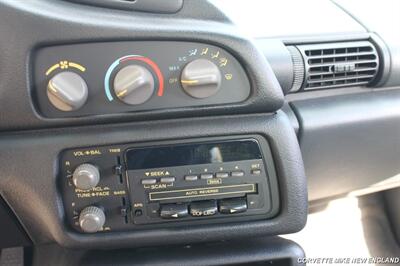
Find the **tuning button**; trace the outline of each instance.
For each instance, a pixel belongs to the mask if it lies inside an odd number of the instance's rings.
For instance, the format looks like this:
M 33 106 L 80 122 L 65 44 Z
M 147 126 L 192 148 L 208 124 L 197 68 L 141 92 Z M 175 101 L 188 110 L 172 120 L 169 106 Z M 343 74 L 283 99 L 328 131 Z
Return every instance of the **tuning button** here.
M 220 88 L 221 82 L 221 74 L 219 69 L 214 63 L 209 60 L 205 59 L 196 59 L 185 66 L 182 72 L 181 77 L 181 82 L 182 86 L 186 93 L 195 98 L 206 98 L 211 96 L 218 92 Z
M 154 80 L 153 76 L 149 70 L 142 66 L 136 65 L 128 65 L 119 70 L 114 79 L 114 91 L 116 96 L 123 102 L 130 105 L 137 105 L 146 102 L 152 95 L 154 91 Z
M 84 190 L 92 189 L 92 188 L 96 187 L 99 182 L 100 178 L 100 173 L 97 167 L 91 164 L 82 164 L 76 168 L 73 173 L 72 180 L 74 185 L 78 188 Z
M 89 207 L 84 208 L 81 212 L 79 216 L 79 224 L 81 228 L 84 232 L 90 233 L 94 233 L 98 231 L 102 230 L 103 226 L 104 226 L 106 217 L 103 210 L 97 207 L 93 206 L 89 206 Z
M 81 76 L 76 73 L 68 71 L 64 71 L 57 74 L 49 80 L 47 87 L 47 95 L 49 100 L 53 106 L 62 111 L 72 111 L 76 110 L 80 108 L 85 104 L 88 97 L 88 89 L 87 85 L 85 81 Z

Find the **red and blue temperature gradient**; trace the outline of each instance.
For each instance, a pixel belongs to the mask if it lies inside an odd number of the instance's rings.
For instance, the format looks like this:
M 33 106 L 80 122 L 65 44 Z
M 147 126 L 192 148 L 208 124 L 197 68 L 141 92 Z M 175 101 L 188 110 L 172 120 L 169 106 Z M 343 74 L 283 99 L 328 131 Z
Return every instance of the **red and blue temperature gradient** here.
M 119 65 L 125 63 L 129 61 L 139 61 L 143 62 L 149 66 L 152 69 L 156 76 L 158 81 L 158 87 L 157 94 L 158 96 L 162 96 L 164 92 L 164 78 L 160 69 L 156 63 L 149 58 L 141 55 L 128 55 L 120 58 L 119 58 L 111 64 L 106 73 L 104 81 L 104 86 L 106 95 L 109 101 L 113 101 L 114 99 L 110 89 L 110 79 L 113 72 L 117 67 Z

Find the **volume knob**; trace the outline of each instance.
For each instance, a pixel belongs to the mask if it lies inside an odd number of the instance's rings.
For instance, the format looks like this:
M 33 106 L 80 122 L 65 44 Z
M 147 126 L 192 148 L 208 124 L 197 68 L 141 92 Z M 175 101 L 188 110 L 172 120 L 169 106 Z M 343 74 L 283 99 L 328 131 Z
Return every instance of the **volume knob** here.
M 129 65 L 122 68 L 116 75 L 114 79 L 114 91 L 116 96 L 123 102 L 130 105 L 137 105 L 146 102 L 152 95 L 154 91 L 154 80 L 153 76 L 149 70 L 142 66 L 138 65 Z
M 74 185 L 78 188 L 84 190 L 92 189 L 92 188 L 96 187 L 99 182 L 100 178 L 100 173 L 97 167 L 91 164 L 81 164 L 81 165 L 77 167 L 73 173 L 72 180 Z
M 181 82 L 182 86 L 186 93 L 195 98 L 206 98 L 211 96 L 218 92 L 220 88 L 221 82 L 221 74 L 219 69 L 214 63 L 209 60 L 205 59 L 196 59 L 185 66 L 182 72 L 181 77 Z
M 106 217 L 103 210 L 97 207 L 93 206 L 89 206 L 89 207 L 84 208 L 81 212 L 79 216 L 79 224 L 81 228 L 84 232 L 91 233 L 93 233 L 102 230 L 103 226 L 104 226 Z
M 87 85 L 85 81 L 81 76 L 76 73 L 69 71 L 65 71 L 57 74 L 49 80 L 47 87 L 47 95 L 49 100 L 53 106 L 62 111 L 71 111 L 76 110 L 80 108 L 85 104 L 88 97 L 88 89 Z

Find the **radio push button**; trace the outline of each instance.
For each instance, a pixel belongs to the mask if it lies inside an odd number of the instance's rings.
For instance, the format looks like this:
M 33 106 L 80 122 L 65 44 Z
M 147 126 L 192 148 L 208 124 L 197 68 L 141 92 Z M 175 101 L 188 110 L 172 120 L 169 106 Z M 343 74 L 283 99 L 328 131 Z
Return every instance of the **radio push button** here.
M 141 182 L 142 185 L 152 185 L 157 183 L 157 180 L 155 179 L 142 179 Z
M 182 218 L 188 216 L 188 205 L 186 204 L 167 204 L 161 206 L 160 213 L 161 218 L 167 219 L 171 219 Z
M 185 181 L 194 181 L 198 180 L 198 176 L 196 175 L 187 175 L 184 177 Z
M 231 176 L 234 177 L 243 177 L 244 176 L 244 172 L 242 171 L 233 171 L 232 173 L 231 171 Z
M 166 183 L 171 183 L 175 182 L 175 177 L 162 177 L 160 180 L 160 182 L 165 184 Z
M 208 173 L 206 174 L 201 174 L 200 177 L 202 179 L 212 179 L 213 178 L 213 174 L 209 173 L 211 174 Z
M 194 202 L 190 204 L 190 214 L 195 217 L 206 216 L 211 216 L 216 214 L 218 210 L 216 201 L 214 200 L 210 200 L 208 201 L 204 201 Z
M 225 178 L 229 177 L 229 173 L 225 172 L 219 172 L 215 174 L 216 178 Z
M 251 170 L 252 175 L 260 175 L 261 173 L 261 169 L 255 169 Z
M 245 212 L 247 209 L 247 203 L 245 199 L 241 198 L 231 198 L 233 199 L 228 199 L 220 200 L 219 203 L 219 212 L 222 214 L 232 214 Z

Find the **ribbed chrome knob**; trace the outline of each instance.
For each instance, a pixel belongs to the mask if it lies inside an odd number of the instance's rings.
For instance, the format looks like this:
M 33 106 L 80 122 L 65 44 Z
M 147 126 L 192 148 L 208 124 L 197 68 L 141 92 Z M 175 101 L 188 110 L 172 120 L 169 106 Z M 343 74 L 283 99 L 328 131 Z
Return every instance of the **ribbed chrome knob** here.
M 97 186 L 99 182 L 100 178 L 100 173 L 97 167 L 91 164 L 82 164 L 77 167 L 73 173 L 72 180 L 74 185 L 78 188 L 84 190 L 88 190 L 93 188 Z
M 91 233 L 93 233 L 102 230 L 106 218 L 103 210 L 97 207 L 94 206 L 90 206 L 85 208 L 81 211 L 79 218 L 79 224 L 81 228 L 84 232 Z

